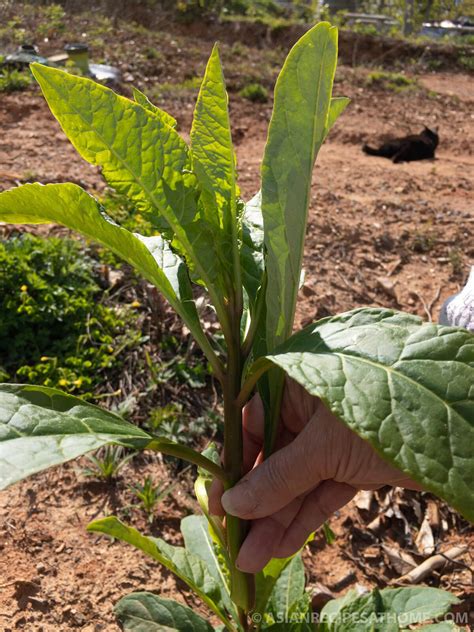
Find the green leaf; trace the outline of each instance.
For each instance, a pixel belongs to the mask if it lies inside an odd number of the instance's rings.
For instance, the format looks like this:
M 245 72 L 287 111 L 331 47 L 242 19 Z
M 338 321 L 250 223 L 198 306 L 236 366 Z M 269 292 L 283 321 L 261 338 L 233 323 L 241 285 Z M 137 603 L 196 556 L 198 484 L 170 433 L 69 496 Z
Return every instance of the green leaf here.
M 208 493 L 214 478 L 208 471 L 198 466 L 198 475 L 195 480 L 194 487 L 196 498 L 204 515 L 208 522 L 211 536 L 219 545 L 223 555 L 227 555 L 226 548 L 226 535 L 221 517 L 210 514 L 209 509 Z M 219 454 L 215 443 L 212 443 L 202 452 L 202 456 L 207 458 L 215 464 L 220 467 L 221 463 Z
M 135 447 L 144 447 L 151 439 L 145 432 L 117 416 L 80 399 L 50 388 L 25 385 L 0 384 L 0 489 L 35 473 L 67 461 L 112 442 Z
M 178 133 L 153 111 L 115 93 L 111 90 L 90 80 L 72 75 L 62 71 L 33 63 L 31 68 L 54 115 L 78 152 L 89 162 L 100 167 L 107 182 L 119 192 L 129 197 L 160 231 L 174 239 L 174 243 L 195 273 L 207 286 L 216 309 L 223 309 L 224 292 L 217 290 L 223 273 L 215 255 L 215 237 L 199 215 L 198 202 L 200 190 L 192 168 L 192 161 L 188 147 Z
M 33 64 L 31 69 L 41 88 L 51 110 L 75 148 L 85 160 L 102 168 L 102 173 L 110 185 L 134 201 L 139 209 L 149 215 L 159 228 L 166 228 L 180 220 L 184 223 L 193 220 L 196 212 L 196 181 L 190 172 L 191 163 L 187 146 L 178 133 L 153 112 L 99 84 L 85 78 L 75 76 L 54 68 Z M 174 192 L 173 201 L 169 196 Z
M 305 579 L 304 567 L 300 553 L 292 558 L 283 570 L 277 580 L 271 594 L 267 609 L 273 616 L 276 621 L 288 620 L 293 607 L 300 601 L 304 593 Z
M 326 605 L 322 610 L 320 616 L 320 626 L 321 632 L 399 632 L 400 629 L 395 617 L 384 608 L 381 593 L 377 588 L 370 593 L 349 600 L 345 599 L 343 607 L 338 609 L 332 601 L 327 605 L 333 608 L 331 615 Z
M 222 565 L 225 564 L 222 554 L 218 555 L 216 548 L 216 544 L 211 537 L 207 520 L 204 516 L 191 515 L 184 518 L 181 522 L 181 530 L 185 543 L 186 550 L 200 558 L 203 562 L 220 587 L 223 602 L 226 608 L 236 620 L 238 615 L 230 598 L 230 592 L 228 570 Z
M 208 62 L 196 105 L 191 132 L 191 149 L 193 160 L 197 161 L 208 177 L 211 188 L 210 193 L 214 195 L 218 213 L 209 219 L 221 226 L 230 244 L 232 243 L 232 234 L 236 227 L 236 185 L 235 158 L 232 140 L 228 108 L 228 98 L 217 46 L 215 45 Z
M 450 503 L 470 520 L 474 519 L 474 381 L 474 335 L 466 330 L 425 323 L 418 317 L 386 309 L 368 309 L 355 310 L 311 325 L 293 336 L 268 358 L 313 395 L 321 397 L 326 404 L 344 423 L 369 442 L 381 456 L 427 488 Z
M 320 615 L 320 620 L 322 621 L 321 628 L 322 632 L 327 632 L 329 623 L 330 623 L 336 619 L 340 611 L 347 605 L 360 598 L 360 595 L 355 588 L 347 591 L 345 595 L 339 598 L 330 600 L 322 609 Z
M 214 628 L 200 616 L 189 608 L 175 601 L 162 598 L 149 592 L 137 592 L 122 598 L 115 607 L 115 612 L 125 632 L 160 632 L 164 631 L 193 632 L 213 632 Z
M 145 237 L 122 228 L 107 217 L 99 203 L 79 186 L 72 184 L 26 184 L 26 185 L 0 193 L 0 222 L 37 224 L 46 223 L 58 223 L 79 232 L 111 249 L 129 263 L 160 290 L 173 308 L 182 318 L 209 359 L 214 364 L 213 353 L 208 341 L 202 330 L 193 297 L 191 285 L 185 264 L 171 249 L 168 244 L 161 236 Z
M 278 579 L 285 568 L 290 562 L 292 558 L 273 558 L 264 568 L 264 569 L 255 576 L 256 599 L 254 611 L 262 615 L 267 611 L 267 604 L 271 594 Z
M 162 564 L 188 585 L 203 601 L 224 623 L 228 623 L 221 588 L 209 571 L 206 565 L 200 558 L 181 547 L 171 546 L 161 539 L 144 536 L 133 528 L 126 525 L 113 516 L 90 523 L 87 528 L 90 531 L 104 533 L 112 537 L 131 544 Z
M 337 60 L 337 29 L 322 21 L 307 32 L 295 45 L 288 56 L 276 84 L 274 106 L 262 168 L 262 206 L 267 256 L 266 266 L 268 275 L 267 306 L 267 347 L 270 352 L 291 333 L 301 270 L 312 174 L 315 159 L 327 132 L 333 82 Z
M 390 632 L 398 632 L 401 626 L 419 624 L 444 615 L 450 611 L 452 605 L 459 603 L 459 599 L 450 593 L 434 588 L 404 588 L 377 590 L 359 597 L 354 590 L 344 597 L 330 602 L 321 611 L 322 631 L 327 632 Z
M 134 98 L 137 103 L 143 107 L 156 115 L 161 118 L 164 123 L 169 126 L 173 128 L 177 127 L 177 121 L 169 114 L 163 110 L 152 104 L 146 95 L 135 87 L 132 88 Z
M 248 295 L 251 311 L 255 305 L 259 289 L 261 288 L 265 266 L 264 257 L 264 243 L 263 220 L 261 205 L 261 192 L 258 192 L 250 201 L 246 203 L 242 215 L 242 243 L 240 253 L 242 273 L 242 282 Z
M 449 612 L 452 606 L 461 602 L 454 594 L 435 588 L 413 587 L 402 588 L 386 589 L 380 591 L 383 603 L 386 611 L 397 615 L 399 625 L 409 625 L 415 623 L 421 623 L 441 616 Z
M 313 613 L 311 606 L 311 599 L 309 593 L 304 593 L 293 604 L 289 611 L 285 614 L 280 613 L 273 624 L 263 626 L 264 631 L 281 632 L 314 632 L 315 628 L 315 622 L 316 618 Z
M 297 42 L 288 55 L 276 84 L 273 110 L 262 166 L 262 206 L 267 275 L 265 340 L 256 340 L 258 347 L 265 346 L 264 352 L 271 352 L 291 334 L 300 280 L 313 168 L 317 154 L 328 132 L 328 119 L 337 60 L 337 29 L 322 21 L 311 29 Z M 283 382 L 282 372 L 274 371 L 265 377 L 259 387 L 265 409 L 265 455 L 271 453 L 275 440 Z
M 53 184 L 43 185 L 35 183 L 25 185 L 0 193 L 0 220 L 5 222 L 30 224 L 57 223 L 79 232 L 109 248 L 128 262 L 161 291 L 173 307 L 183 318 L 189 326 L 194 327 L 200 323 L 192 297 L 191 287 L 184 263 L 174 254 L 161 236 L 145 237 L 129 231 L 119 226 L 107 217 L 99 203 L 80 187 L 74 184 Z
M 329 134 L 329 132 L 339 117 L 345 110 L 350 103 L 350 99 L 346 97 L 332 97 L 328 114 L 328 118 L 325 137 Z

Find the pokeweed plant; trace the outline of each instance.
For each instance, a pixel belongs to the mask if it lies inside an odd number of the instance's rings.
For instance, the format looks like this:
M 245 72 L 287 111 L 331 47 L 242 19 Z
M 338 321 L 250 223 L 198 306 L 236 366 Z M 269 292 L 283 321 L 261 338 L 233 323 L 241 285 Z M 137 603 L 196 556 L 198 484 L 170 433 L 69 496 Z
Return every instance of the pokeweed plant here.
M 206 454 L 153 435 L 100 408 L 51 388 L 5 384 L 0 389 L 0 481 L 2 486 L 110 443 L 136 449 L 158 450 L 194 463 L 200 469 L 195 488 L 203 514 L 182 520 L 183 548 L 141 534 L 112 516 L 93 522 L 88 528 L 132 544 L 168 568 L 193 589 L 227 630 L 314 630 L 301 557 L 273 560 L 255 577 L 242 572 L 233 564 L 246 532 L 246 523 L 228 514 L 225 521 L 208 513 L 207 489 L 213 476 L 229 488 L 242 477 L 242 408 L 257 387 L 265 404 L 265 455 L 272 452 L 278 421 L 285 373 L 321 400 L 348 426 L 387 460 L 473 520 L 474 392 L 474 336 L 466 330 L 423 322 L 419 317 L 386 309 L 365 308 L 324 319 L 292 335 L 295 307 L 299 290 L 313 166 L 319 149 L 349 99 L 331 96 L 337 59 L 337 30 L 322 22 L 307 32 L 290 51 L 276 84 L 273 112 L 263 159 L 261 191 L 245 203 L 239 192 L 225 85 L 217 48 L 212 51 L 196 104 L 189 147 L 176 131 L 176 121 L 136 89 L 133 102 L 92 81 L 36 64 L 31 68 L 55 117 L 81 156 L 101 169 L 108 184 L 131 201 L 157 232 L 149 238 L 132 232 L 109 220 L 99 202 L 74 184 L 29 184 L 0 193 L 0 221 L 16 223 L 60 223 L 111 248 L 159 289 L 190 330 L 221 385 L 224 409 L 224 445 L 222 465 L 212 449 Z M 318 624 L 320 630 L 399 630 L 412 614 L 418 624 L 443 615 L 457 599 L 452 595 L 433 589 L 380 590 L 361 597 L 351 594 L 324 607 Z M 116 612 L 126 630 L 213 630 L 211 624 L 187 607 L 149 593 L 137 593 L 119 601 Z M 193 297 L 196 285 L 206 294 L 222 329 L 219 342 L 205 332 Z M 443 623 L 429 629 L 456 629 Z

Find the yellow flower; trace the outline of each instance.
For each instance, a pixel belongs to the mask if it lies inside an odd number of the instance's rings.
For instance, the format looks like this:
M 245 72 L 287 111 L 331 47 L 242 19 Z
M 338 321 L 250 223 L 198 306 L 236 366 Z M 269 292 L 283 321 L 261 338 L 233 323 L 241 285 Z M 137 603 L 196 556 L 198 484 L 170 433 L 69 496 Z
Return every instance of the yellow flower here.
M 59 385 L 62 386 L 67 386 L 68 382 L 66 379 L 62 378 L 59 381 Z
M 20 288 L 21 292 L 27 292 L 28 288 L 28 286 L 26 285 L 22 285 Z
M 45 356 L 41 356 L 40 360 L 41 362 L 45 362 L 49 360 L 49 357 Z
M 79 387 L 81 387 L 82 383 L 82 378 L 79 378 L 77 379 L 72 383 L 76 386 Z
M 131 307 L 136 308 L 137 308 L 141 307 L 141 303 L 139 301 L 135 300 L 131 303 Z

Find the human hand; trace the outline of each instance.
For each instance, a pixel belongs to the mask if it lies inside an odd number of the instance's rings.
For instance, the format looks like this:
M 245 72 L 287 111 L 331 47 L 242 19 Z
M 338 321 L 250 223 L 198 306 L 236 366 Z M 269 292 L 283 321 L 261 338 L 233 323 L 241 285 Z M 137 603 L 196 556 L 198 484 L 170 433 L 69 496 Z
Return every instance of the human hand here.
M 209 504 L 211 513 L 220 514 L 226 513 L 252 521 L 249 532 L 240 550 L 236 563 L 241 570 L 251 573 L 260 571 L 272 557 L 288 557 L 300 549 L 310 534 L 323 524 L 334 512 L 349 502 L 360 489 L 376 489 L 385 485 L 401 486 L 412 489 L 422 488 L 378 456 L 369 443 L 359 437 L 330 412 L 319 399 L 310 395 L 295 382 L 287 380 L 281 411 L 281 421 L 276 451 L 266 460 L 262 461 L 264 418 L 263 406 L 259 396 L 255 396 L 243 410 L 244 469 L 245 475 L 238 484 L 224 494 L 221 484 L 215 481 L 211 490 Z

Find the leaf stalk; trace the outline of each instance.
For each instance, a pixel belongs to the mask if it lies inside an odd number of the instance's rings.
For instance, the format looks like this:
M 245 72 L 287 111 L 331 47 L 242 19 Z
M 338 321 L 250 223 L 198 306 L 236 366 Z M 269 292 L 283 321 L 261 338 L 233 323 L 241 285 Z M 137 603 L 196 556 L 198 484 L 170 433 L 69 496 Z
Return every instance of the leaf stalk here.
M 214 477 L 222 481 L 226 489 L 230 488 L 232 484 L 231 480 L 224 470 L 214 462 L 198 452 L 186 446 L 164 439 L 154 439 L 146 445 L 146 449 L 149 449 L 182 459 L 204 469 Z

